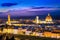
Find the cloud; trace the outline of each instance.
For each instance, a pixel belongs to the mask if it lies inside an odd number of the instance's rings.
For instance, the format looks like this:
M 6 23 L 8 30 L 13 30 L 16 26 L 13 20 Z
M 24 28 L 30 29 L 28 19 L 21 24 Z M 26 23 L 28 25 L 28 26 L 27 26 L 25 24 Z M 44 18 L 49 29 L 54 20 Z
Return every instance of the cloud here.
M 46 8 L 46 7 L 32 7 L 32 9 L 39 9 Z M 49 7 L 47 7 L 47 8 L 48 8 Z
M 37 15 L 41 15 L 46 14 L 53 11 L 57 10 L 57 8 L 40 8 L 42 9 L 38 8 L 40 9 L 36 8 L 25 8 L 27 9 L 23 9 L 19 10 L 21 9 L 17 10 L 11 10 L 7 12 L 9 13 L 13 13 L 10 15 L 15 15 L 24 16 L 28 15 L 26 16 Z
M 9 12 L 12 16 L 29 16 L 38 15 L 42 15 L 47 14 L 53 12 L 56 12 L 54 11 L 59 10 L 60 11 L 59 9 L 60 9 L 60 8 L 53 8 L 51 7 L 52 8 L 44 7 L 38 7 L 40 8 L 36 7 L 38 8 L 32 8 L 31 7 L 27 8 L 17 9 L 10 10 L 12 9 L 8 9 L 4 10 L 4 9 L 0 11 L 3 11 L 5 13 L 3 14 L 4 16 L 6 12 L 6 16 Z M 55 13 L 53 13 L 53 14 L 54 14 Z
M 16 5 L 19 5 L 16 3 L 2 3 L 1 6 L 4 7 L 8 7 Z
M 50 7 L 36 7 L 27 9 L 25 10 L 29 11 L 49 11 L 60 10 L 60 8 L 56 8 Z

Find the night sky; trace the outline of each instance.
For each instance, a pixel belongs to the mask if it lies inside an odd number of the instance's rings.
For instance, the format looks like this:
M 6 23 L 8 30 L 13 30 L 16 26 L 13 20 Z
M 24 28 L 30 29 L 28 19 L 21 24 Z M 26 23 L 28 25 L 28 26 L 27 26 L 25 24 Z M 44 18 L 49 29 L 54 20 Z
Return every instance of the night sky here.
M 60 17 L 60 0 L 0 0 L 0 16 L 7 16 L 9 12 L 12 16 L 28 16 L 41 15 L 47 15 L 49 13 L 52 15 L 56 15 L 54 16 L 59 15 Z

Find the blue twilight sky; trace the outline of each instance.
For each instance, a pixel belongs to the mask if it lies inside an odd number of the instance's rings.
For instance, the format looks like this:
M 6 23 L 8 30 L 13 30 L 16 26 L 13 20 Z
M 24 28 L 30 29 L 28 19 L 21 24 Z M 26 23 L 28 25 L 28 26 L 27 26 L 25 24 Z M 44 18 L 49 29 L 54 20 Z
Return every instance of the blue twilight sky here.
M 26 7 L 37 6 L 41 6 L 46 7 L 44 6 L 51 7 L 60 7 L 60 0 L 0 0 L 0 8 L 6 8 L 11 7 L 11 8 L 18 7 Z M 11 3 L 11 4 L 8 4 L 7 7 L 5 3 Z M 2 6 L 2 4 L 5 4 L 5 6 Z M 16 4 L 15 6 L 14 4 L 15 2 Z M 13 5 L 11 5 L 12 3 Z M 9 5 L 10 5 L 10 6 L 9 7 Z M 13 6 L 14 7 L 12 7 L 12 6 Z
M 12 15 L 16 14 L 14 15 L 20 15 L 18 16 L 23 15 L 37 15 L 38 13 L 38 15 L 47 13 L 51 12 L 49 13 L 54 12 L 56 14 L 57 14 L 56 10 L 60 10 L 60 0 L 0 0 L 0 8 L 0 15 L 5 15 L 9 13 L 13 14 Z M 1 13 L 1 12 L 5 12 L 3 13 Z M 11 10 L 12 10 L 12 11 L 11 12 Z M 58 12 L 58 14 L 59 14 L 59 13 Z
M 60 7 L 60 0 L 0 0 L 0 12 L 3 11 L 11 9 L 16 9 L 28 7 Z

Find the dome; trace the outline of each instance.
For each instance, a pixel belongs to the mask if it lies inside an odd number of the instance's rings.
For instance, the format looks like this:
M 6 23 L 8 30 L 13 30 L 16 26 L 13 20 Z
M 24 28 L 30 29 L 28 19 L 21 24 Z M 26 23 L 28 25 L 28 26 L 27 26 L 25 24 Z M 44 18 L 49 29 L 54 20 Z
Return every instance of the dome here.
M 45 20 L 45 21 L 49 22 L 52 21 L 52 18 L 49 13 L 48 15 Z

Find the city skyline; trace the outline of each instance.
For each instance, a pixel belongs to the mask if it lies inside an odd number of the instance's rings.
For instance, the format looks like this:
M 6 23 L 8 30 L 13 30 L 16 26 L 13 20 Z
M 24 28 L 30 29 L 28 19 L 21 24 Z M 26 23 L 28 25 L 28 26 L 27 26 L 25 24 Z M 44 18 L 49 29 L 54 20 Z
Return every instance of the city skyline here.
M 60 17 L 59 19 L 60 15 L 60 0 L 0 0 L 0 40 L 60 40 Z

